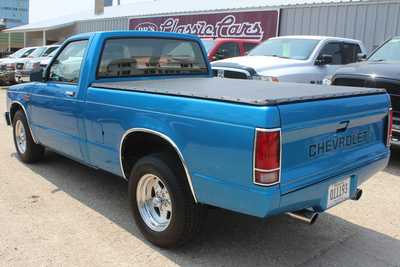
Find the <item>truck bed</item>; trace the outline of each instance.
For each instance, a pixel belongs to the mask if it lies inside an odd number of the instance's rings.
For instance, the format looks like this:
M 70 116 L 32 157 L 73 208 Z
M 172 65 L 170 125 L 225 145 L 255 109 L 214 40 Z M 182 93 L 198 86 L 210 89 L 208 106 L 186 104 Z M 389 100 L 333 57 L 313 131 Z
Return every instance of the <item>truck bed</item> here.
M 159 94 L 182 96 L 187 97 L 232 102 L 260 106 L 273 105 L 312 100 L 329 99 L 344 97 L 385 93 L 386 91 L 381 89 L 367 88 L 315 85 L 287 83 L 275 83 L 263 81 L 251 80 L 211 78 L 175 78 L 171 79 L 159 79 L 132 81 L 110 82 L 101 82 L 93 83 L 91 86 L 99 88 L 104 88 L 120 90 L 126 90 Z

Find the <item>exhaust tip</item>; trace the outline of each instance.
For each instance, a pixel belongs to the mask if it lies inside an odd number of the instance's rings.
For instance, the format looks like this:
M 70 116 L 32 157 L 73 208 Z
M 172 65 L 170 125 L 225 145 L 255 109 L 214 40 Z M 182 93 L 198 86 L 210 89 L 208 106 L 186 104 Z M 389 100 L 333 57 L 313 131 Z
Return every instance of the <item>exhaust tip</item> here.
M 363 192 L 363 190 L 361 189 L 357 189 L 356 193 L 355 194 L 352 198 L 352 200 L 358 201 L 362 196 Z
M 319 216 L 319 213 L 315 213 L 311 216 L 310 220 L 309 225 L 313 225 L 315 223 Z
M 293 212 L 288 212 L 287 215 L 293 218 L 297 219 L 310 225 L 314 224 L 318 218 L 319 214 L 320 213 L 316 212 L 306 209 L 302 210 L 301 210 Z

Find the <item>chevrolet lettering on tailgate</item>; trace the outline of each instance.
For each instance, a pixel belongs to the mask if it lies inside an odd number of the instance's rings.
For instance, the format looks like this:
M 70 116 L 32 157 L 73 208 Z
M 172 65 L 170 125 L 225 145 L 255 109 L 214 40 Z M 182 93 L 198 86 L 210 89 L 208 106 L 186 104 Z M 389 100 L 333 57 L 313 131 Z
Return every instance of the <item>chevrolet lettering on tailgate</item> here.
M 309 146 L 309 157 L 312 158 L 318 157 L 330 152 L 362 144 L 367 143 L 369 139 L 369 130 L 365 130 L 343 136 L 337 136 Z

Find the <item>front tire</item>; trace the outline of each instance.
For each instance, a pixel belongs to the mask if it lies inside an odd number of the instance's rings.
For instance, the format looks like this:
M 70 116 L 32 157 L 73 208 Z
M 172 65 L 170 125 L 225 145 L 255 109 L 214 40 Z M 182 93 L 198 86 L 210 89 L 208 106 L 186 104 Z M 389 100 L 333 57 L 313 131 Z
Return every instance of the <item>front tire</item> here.
M 134 219 L 141 233 L 151 242 L 159 247 L 170 248 L 181 246 L 192 239 L 201 230 L 201 226 L 205 216 L 206 209 L 202 206 L 195 203 L 187 184 L 184 172 L 178 167 L 174 156 L 166 153 L 148 155 L 139 160 L 135 165 L 132 170 L 129 181 L 129 199 Z
M 25 115 L 22 111 L 18 110 L 15 114 L 13 118 L 13 130 L 14 142 L 17 153 L 19 158 L 25 163 L 33 163 L 38 161 L 42 159 L 44 154 L 44 147 L 40 145 L 35 143 L 32 137 Z

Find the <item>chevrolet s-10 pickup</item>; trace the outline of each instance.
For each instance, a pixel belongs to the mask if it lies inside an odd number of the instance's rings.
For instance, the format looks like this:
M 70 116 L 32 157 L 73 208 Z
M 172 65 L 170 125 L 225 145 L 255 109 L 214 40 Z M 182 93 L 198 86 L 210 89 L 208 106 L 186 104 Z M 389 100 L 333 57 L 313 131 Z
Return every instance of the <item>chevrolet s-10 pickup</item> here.
M 127 179 L 130 205 L 136 225 L 147 239 L 158 246 L 170 248 L 184 244 L 199 232 L 208 207 L 217 207 L 262 218 L 284 213 L 313 224 L 318 214 L 348 199 L 358 200 L 361 196 L 360 185 L 387 165 L 390 156 L 391 114 L 389 95 L 381 89 L 282 83 L 278 84 L 263 81 L 214 78 L 203 45 L 198 37 L 168 33 L 132 32 L 102 32 L 77 35 L 66 40 L 43 73 L 31 76 L 31 83 L 9 87 L 7 94 L 7 110 L 5 117 L 8 125 L 12 125 L 15 147 L 20 160 L 29 164 L 43 159 L 45 149 L 52 150 L 96 169 L 100 169 Z

